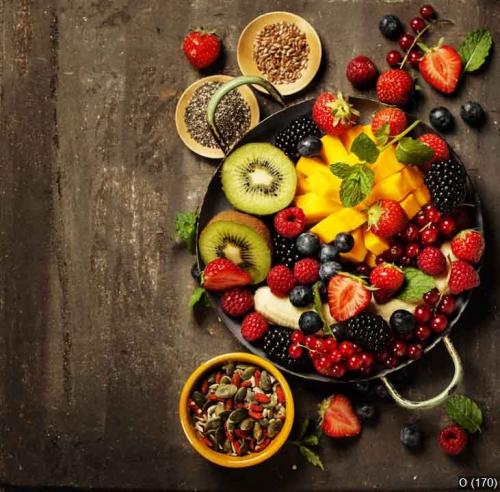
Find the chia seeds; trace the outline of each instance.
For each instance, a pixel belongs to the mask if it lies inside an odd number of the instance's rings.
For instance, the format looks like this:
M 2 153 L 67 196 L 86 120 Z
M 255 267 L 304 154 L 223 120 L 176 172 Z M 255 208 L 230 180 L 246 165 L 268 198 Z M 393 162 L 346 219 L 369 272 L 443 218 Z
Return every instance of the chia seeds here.
M 217 107 L 215 115 L 215 123 L 225 143 L 229 148 L 244 135 L 248 130 L 250 126 L 250 108 L 238 90 L 233 90 L 224 96 Z M 206 115 L 207 107 L 210 100 L 213 95 L 223 84 L 220 82 L 207 82 L 199 87 L 194 93 L 186 108 L 184 120 L 190 135 L 197 143 L 205 147 L 212 148 L 220 148 L 213 136 L 208 125 Z

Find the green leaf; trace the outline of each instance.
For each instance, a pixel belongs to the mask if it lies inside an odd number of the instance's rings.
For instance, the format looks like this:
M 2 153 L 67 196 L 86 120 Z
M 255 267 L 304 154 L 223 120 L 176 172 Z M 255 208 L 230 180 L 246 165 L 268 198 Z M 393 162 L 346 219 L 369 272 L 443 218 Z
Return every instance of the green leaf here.
M 339 162 L 331 165 L 330 166 L 330 170 L 333 174 L 341 179 L 345 179 L 349 177 L 353 172 L 354 168 L 354 166 L 345 163 Z
M 357 155 L 360 160 L 365 161 L 369 163 L 374 163 L 377 159 L 379 155 L 379 150 L 373 141 L 364 133 L 360 133 L 353 142 L 350 149 L 351 152 Z
M 300 445 L 299 447 L 299 451 L 304 458 L 311 464 L 321 469 L 322 470 L 324 470 L 324 466 L 320 458 L 315 452 L 308 448 L 304 446 Z
M 299 431 L 298 438 L 300 440 L 305 436 L 309 428 L 311 420 L 310 418 L 306 418 L 302 423 Z
M 193 292 L 189 300 L 188 307 L 192 309 L 197 304 L 202 300 L 205 302 L 205 305 L 209 305 L 208 299 L 206 296 L 206 292 L 204 288 L 202 287 L 196 287 Z
M 396 156 L 399 161 L 405 164 L 415 165 L 424 163 L 428 161 L 433 157 L 434 153 L 433 149 L 424 143 L 410 137 L 402 138 L 396 148 Z
M 390 134 L 390 126 L 388 123 L 384 123 L 377 131 L 375 135 L 376 139 L 376 142 L 377 146 L 382 146 L 386 144 L 389 138 Z
M 478 405 L 470 398 L 464 395 L 452 395 L 445 401 L 444 406 L 446 412 L 450 418 L 469 432 L 472 433 L 479 431 L 483 420 L 482 412 Z
M 375 174 L 371 168 L 364 164 L 357 164 L 356 167 L 357 176 L 359 181 L 361 190 L 365 197 L 370 193 L 373 187 L 375 180 Z
M 487 29 L 479 29 L 469 33 L 459 47 L 458 50 L 463 62 L 463 72 L 472 72 L 480 68 L 484 63 L 487 58 L 493 42 L 491 34 Z
M 309 446 L 317 446 L 319 443 L 319 438 L 317 435 L 313 434 L 311 434 L 302 439 L 303 444 Z
M 405 267 L 404 272 L 405 282 L 397 297 L 403 301 L 412 303 L 420 301 L 423 295 L 424 294 L 434 288 L 436 284 L 434 278 L 424 273 L 419 269 L 411 267 Z
M 353 171 L 350 176 L 342 181 L 340 189 L 340 196 L 342 204 L 346 207 L 353 207 L 359 203 L 371 193 L 375 179 L 375 175 L 368 165 L 361 163 L 353 166 Z
M 325 335 L 333 336 L 331 329 L 324 317 L 323 312 L 323 306 L 321 300 L 320 292 L 319 291 L 321 283 L 319 281 L 314 284 L 313 288 L 314 304 L 314 309 L 320 317 L 323 322 L 323 331 Z
M 177 212 L 175 218 L 175 224 L 176 232 L 178 236 L 185 244 L 188 250 L 193 255 L 195 251 L 195 240 L 197 220 L 197 214 L 192 212 Z

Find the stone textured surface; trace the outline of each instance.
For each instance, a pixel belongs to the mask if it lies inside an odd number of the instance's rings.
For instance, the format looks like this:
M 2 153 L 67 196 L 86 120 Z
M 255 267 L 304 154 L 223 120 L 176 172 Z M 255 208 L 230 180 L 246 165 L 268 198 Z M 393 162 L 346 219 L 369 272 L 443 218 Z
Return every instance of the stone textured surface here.
M 483 199 L 489 245 L 481 288 L 453 336 L 465 365 L 464 391 L 478 400 L 486 413 L 485 431 L 474 439 L 464 458 L 450 460 L 439 451 L 435 437 L 445 418 L 440 410 L 414 415 L 382 402 L 380 424 L 365 429 L 361 438 L 349 444 L 324 440 L 320 451 L 328 470 L 323 473 L 304 464 L 291 445 L 258 469 L 239 471 L 221 470 L 197 457 L 185 440 L 177 420 L 177 397 L 185 377 L 200 362 L 216 354 L 241 348 L 210 313 L 189 314 L 186 305 L 192 285 L 189 274 L 191 257 L 175 243 L 174 212 L 196 209 L 215 165 L 190 153 L 177 138 L 173 117 L 176 101 L 185 87 L 199 76 L 185 61 L 179 48 L 184 33 L 194 25 L 218 29 L 226 45 L 222 72 L 237 76 L 235 49 L 240 31 L 252 18 L 266 11 L 288 10 L 304 16 L 315 26 L 324 44 L 324 60 L 316 81 L 289 103 L 310 97 L 326 86 L 352 92 L 343 74 L 346 61 L 363 52 L 385 69 L 384 55 L 391 45 L 378 34 L 377 18 L 392 11 L 407 21 L 417 13 L 420 2 L 368 0 L 275 0 L 53 1 L 0 1 L 0 407 L 0 481 L 7 484 L 124 488 L 261 490 L 394 488 L 407 489 L 455 488 L 458 475 L 495 475 L 500 479 L 500 403 L 498 349 L 499 248 L 500 212 L 498 167 L 500 76 L 497 52 L 485 70 L 467 77 L 457 96 L 442 98 L 426 86 L 418 114 L 424 119 L 432 105 L 445 104 L 457 115 L 460 103 L 471 98 L 483 102 L 490 119 L 481 133 L 468 128 L 458 119 L 458 130 L 448 138 L 469 168 Z M 442 35 L 455 44 L 472 28 L 488 27 L 499 42 L 500 4 L 493 0 L 433 1 L 442 18 L 451 20 L 431 36 L 435 42 Z M 426 359 L 414 365 L 412 386 L 404 392 L 414 398 L 422 398 L 442 388 L 450 376 L 450 364 L 440 347 Z M 299 419 L 311 412 L 322 397 L 339 388 L 292 381 Z M 422 452 L 406 453 L 398 440 L 400 425 L 418 418 L 427 436 Z M 270 114 L 277 107 L 259 93 L 263 114 Z

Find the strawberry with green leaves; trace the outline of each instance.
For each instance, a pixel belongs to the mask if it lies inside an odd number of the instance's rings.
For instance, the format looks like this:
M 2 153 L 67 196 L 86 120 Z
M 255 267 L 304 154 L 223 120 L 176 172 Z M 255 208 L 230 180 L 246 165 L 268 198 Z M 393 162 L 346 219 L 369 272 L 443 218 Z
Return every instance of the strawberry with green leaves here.
M 341 92 L 334 93 L 330 92 L 324 92 L 317 97 L 313 106 L 312 113 L 313 120 L 320 129 L 325 133 L 335 136 L 341 135 L 348 129 L 354 125 L 360 113 L 351 105 Z
M 382 304 L 388 302 L 393 295 L 401 289 L 405 279 L 403 271 L 395 265 L 387 263 L 381 263 L 372 270 L 370 274 L 370 284 L 378 289 L 374 292 L 374 297 L 378 304 Z
M 406 214 L 399 203 L 395 200 L 383 199 L 377 202 L 368 209 L 368 227 L 373 233 L 383 238 L 388 238 L 397 234 L 403 230 L 407 223 L 408 219 Z

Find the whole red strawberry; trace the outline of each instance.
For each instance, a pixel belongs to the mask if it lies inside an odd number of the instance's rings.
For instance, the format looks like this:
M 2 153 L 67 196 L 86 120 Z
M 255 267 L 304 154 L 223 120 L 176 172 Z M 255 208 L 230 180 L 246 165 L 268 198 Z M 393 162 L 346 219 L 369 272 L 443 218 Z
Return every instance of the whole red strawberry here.
M 414 82 L 410 74 L 404 70 L 400 69 L 392 69 L 381 74 L 377 81 L 377 96 L 380 101 L 384 103 L 399 106 L 404 106 L 409 102 L 412 92 L 413 92 Z
M 186 57 L 193 67 L 197 69 L 203 69 L 208 67 L 214 63 L 219 58 L 221 51 L 221 39 L 214 33 L 197 29 L 189 32 L 183 40 L 182 48 Z
M 297 207 L 289 207 L 277 213 L 274 218 L 274 226 L 277 233 L 282 236 L 288 238 L 292 238 L 297 236 L 302 233 L 305 227 L 305 215 L 303 210 Z
M 332 135 L 341 135 L 349 128 L 354 125 L 360 112 L 355 109 L 349 103 L 347 98 L 346 100 L 340 91 L 336 95 L 331 92 L 324 92 L 316 98 L 312 111 L 312 117 L 317 126 L 325 133 Z
M 454 456 L 460 454 L 465 450 L 468 440 L 468 436 L 465 430 L 461 427 L 455 424 L 452 424 L 445 427 L 441 432 L 438 440 L 441 448 L 446 454 Z
M 459 294 L 464 291 L 472 289 L 480 285 L 480 280 L 479 275 L 475 269 L 467 262 L 460 260 L 451 262 L 451 270 L 448 283 L 451 294 Z
M 448 146 L 444 140 L 436 134 L 432 133 L 428 133 L 420 136 L 416 139 L 428 146 L 433 150 L 434 154 L 432 158 L 428 161 L 418 166 L 426 171 L 428 171 L 433 162 L 442 161 L 449 159 L 449 150 Z
M 320 263 L 316 260 L 312 258 L 305 258 L 296 262 L 293 269 L 293 273 L 296 279 L 299 284 L 310 284 L 315 282 L 319 279 L 319 275 Z
M 265 334 L 268 329 L 268 324 L 267 320 L 263 316 L 263 315 L 257 312 L 254 312 L 247 315 L 244 319 L 241 326 L 241 333 L 244 338 L 249 341 L 253 342 L 258 340 Z
M 254 303 L 253 294 L 248 289 L 242 288 L 234 288 L 224 292 L 221 298 L 221 307 L 224 312 L 230 316 L 235 317 L 239 317 L 244 315 L 253 309 Z
M 450 94 L 454 92 L 458 84 L 462 68 L 462 60 L 460 55 L 455 48 L 450 45 L 439 45 L 431 49 L 427 49 L 426 53 L 419 63 L 419 70 L 424 80 L 437 90 L 446 94 Z
M 389 124 L 389 136 L 393 137 L 404 131 L 407 125 L 407 117 L 405 112 L 398 108 L 384 108 L 375 113 L 372 119 L 371 128 L 373 134 L 376 135 L 379 129 L 385 124 Z
M 479 262 L 484 251 L 485 245 L 484 239 L 481 233 L 472 229 L 466 229 L 456 235 L 451 242 L 451 249 L 453 253 L 457 258 L 473 263 L 477 263 Z
M 393 200 L 384 199 L 377 202 L 369 208 L 368 215 L 368 226 L 373 233 L 383 238 L 388 238 L 402 231 L 406 226 L 408 219 L 406 214 L 399 203 Z
M 287 296 L 296 284 L 296 280 L 293 273 L 289 268 L 284 265 L 279 264 L 273 267 L 269 272 L 267 276 L 267 283 L 272 293 L 278 296 L 283 297 Z
M 379 290 L 374 291 L 375 300 L 380 304 L 387 302 L 402 286 L 404 282 L 404 275 L 402 270 L 393 264 L 385 263 L 381 263 L 372 270 L 370 276 L 370 283 Z
M 337 394 L 325 399 L 320 405 L 319 412 L 321 420 L 321 426 L 324 434 L 330 437 L 339 438 L 352 437 L 358 435 L 361 431 L 361 424 L 355 412 L 349 399 L 345 396 L 341 394 Z
M 418 256 L 417 261 L 417 265 L 420 270 L 429 275 L 434 276 L 438 276 L 443 274 L 446 270 L 446 259 L 440 249 L 435 247 L 425 247 Z
M 208 290 L 220 291 L 235 287 L 244 286 L 250 284 L 252 281 L 251 276 L 243 269 L 226 258 L 218 258 L 208 263 L 202 274 L 202 286 Z
M 350 60 L 346 68 L 346 76 L 353 86 L 360 88 L 366 88 L 372 83 L 378 72 L 377 68 L 371 59 L 363 55 L 360 55 Z

